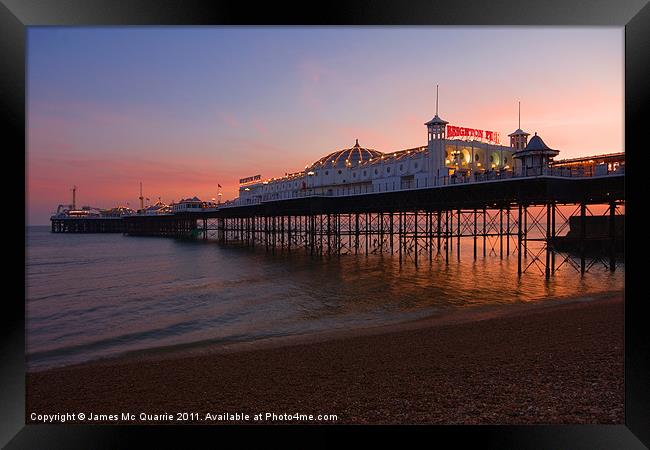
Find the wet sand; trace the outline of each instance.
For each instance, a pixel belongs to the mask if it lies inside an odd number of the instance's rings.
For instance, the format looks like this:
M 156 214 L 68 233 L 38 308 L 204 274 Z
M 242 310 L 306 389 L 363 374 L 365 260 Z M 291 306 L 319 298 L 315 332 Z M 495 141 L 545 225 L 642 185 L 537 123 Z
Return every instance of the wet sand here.
M 624 321 L 623 294 L 619 292 L 581 298 L 554 300 L 495 308 L 471 309 L 447 316 L 370 329 L 286 338 L 228 346 L 175 349 L 138 354 L 26 374 L 26 422 L 34 423 L 29 413 L 48 414 L 62 413 L 131 414 L 198 413 L 197 423 L 212 424 L 241 423 L 297 423 L 285 420 L 253 422 L 257 413 L 337 414 L 336 423 L 535 424 L 624 423 Z M 205 414 L 245 413 L 251 415 L 251 420 L 205 420 Z M 82 423 L 175 423 L 167 421 L 86 420 Z

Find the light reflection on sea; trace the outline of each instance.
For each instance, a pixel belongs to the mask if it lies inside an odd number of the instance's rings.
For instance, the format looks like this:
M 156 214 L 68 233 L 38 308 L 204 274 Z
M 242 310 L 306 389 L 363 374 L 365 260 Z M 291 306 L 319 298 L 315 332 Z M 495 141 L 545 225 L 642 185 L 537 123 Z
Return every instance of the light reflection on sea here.
M 71 364 L 151 348 L 193 343 L 251 341 L 262 338 L 385 324 L 415 319 L 467 307 L 525 302 L 622 289 L 624 285 L 624 266 L 619 266 L 614 274 L 596 264 L 583 279 L 567 264 L 548 282 L 534 266 L 519 279 L 516 254 L 502 259 L 489 247 L 487 259 L 482 257 L 482 241 L 478 240 L 478 259 L 474 262 L 471 238 L 462 241 L 460 262 L 456 257 L 455 243 L 450 249 L 448 265 L 443 254 L 430 262 L 423 256 L 417 268 L 409 259 L 400 264 L 397 255 L 351 255 L 312 258 L 300 250 L 289 255 L 266 253 L 263 248 L 225 247 L 209 242 L 154 238 L 125 237 L 120 234 L 51 234 L 48 227 L 29 227 L 27 238 L 27 337 L 28 369 L 33 370 Z

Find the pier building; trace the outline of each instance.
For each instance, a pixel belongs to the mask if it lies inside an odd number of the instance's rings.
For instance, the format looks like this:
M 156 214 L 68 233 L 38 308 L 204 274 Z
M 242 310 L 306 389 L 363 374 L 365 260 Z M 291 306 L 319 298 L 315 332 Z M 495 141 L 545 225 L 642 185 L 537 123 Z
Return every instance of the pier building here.
M 269 201 L 284 200 L 309 196 L 340 196 L 387 192 L 426 188 L 479 181 L 502 180 L 515 177 L 604 175 L 624 172 L 624 153 L 554 161 L 560 150 L 550 148 L 536 132 L 529 141 L 530 133 L 521 129 L 521 115 L 518 128 L 508 135 L 510 145 L 503 145 L 497 132 L 451 125 L 440 117 L 436 108 L 435 116 L 425 124 L 427 131 L 427 145 L 389 152 L 384 152 L 360 145 L 358 138 L 353 146 L 331 152 L 299 171 L 288 173 L 284 176 L 264 179 L 259 175 L 240 179 L 239 198 L 227 203 L 224 207 L 251 205 Z
M 218 204 L 214 202 L 204 201 L 195 196 L 191 198 L 183 199 L 176 203 L 172 203 L 171 208 L 171 212 L 175 213 L 188 212 L 198 212 L 207 210 L 217 208 Z
M 157 202 L 151 205 L 147 206 L 142 210 L 139 211 L 140 214 L 151 215 L 167 214 L 171 213 L 172 207 L 159 200 Z
M 517 130 L 521 135 L 511 141 L 511 145 L 501 145 L 498 132 L 450 125 L 436 114 L 433 119 L 425 123 L 427 130 L 427 145 L 389 152 L 384 152 L 360 145 L 358 138 L 352 147 L 337 150 L 326 155 L 299 171 L 275 178 L 263 179 L 258 175 L 240 180 L 239 197 L 235 204 L 247 205 L 263 201 L 288 199 L 310 195 L 323 195 L 332 196 L 399 191 L 405 189 L 424 188 L 460 182 L 506 176 L 513 171 L 515 161 L 513 155 L 525 147 L 528 133 Z

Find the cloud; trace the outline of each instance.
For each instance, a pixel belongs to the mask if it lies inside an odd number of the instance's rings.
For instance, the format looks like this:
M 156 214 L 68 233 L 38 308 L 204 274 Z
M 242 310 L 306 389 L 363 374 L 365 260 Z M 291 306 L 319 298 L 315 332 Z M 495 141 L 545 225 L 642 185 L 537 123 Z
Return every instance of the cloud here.
M 251 120 L 252 126 L 258 134 L 259 135 L 267 135 L 269 130 L 267 124 L 261 119 L 256 117 Z
M 298 77 L 300 84 L 300 101 L 306 106 L 312 109 L 321 110 L 323 102 L 320 97 L 324 86 L 324 82 L 333 75 L 332 71 L 327 68 L 320 63 L 314 60 L 303 60 L 298 63 L 297 69 L 298 71 Z
M 233 129 L 237 129 L 241 128 L 241 124 L 235 115 L 235 114 L 227 111 L 219 110 L 217 113 L 218 118 L 229 127 Z

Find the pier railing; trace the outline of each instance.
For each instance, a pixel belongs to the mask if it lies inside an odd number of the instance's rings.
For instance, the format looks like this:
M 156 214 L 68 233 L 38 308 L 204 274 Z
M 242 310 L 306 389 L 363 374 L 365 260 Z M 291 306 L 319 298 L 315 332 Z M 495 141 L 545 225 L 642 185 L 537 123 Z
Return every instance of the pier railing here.
M 521 173 L 494 170 L 470 175 L 454 175 L 435 178 L 432 187 L 467 184 L 481 182 L 496 182 L 515 179 L 541 177 L 588 178 L 602 176 L 623 175 L 625 166 L 621 165 L 614 170 L 610 170 L 605 166 L 600 168 L 596 166 L 590 167 L 542 167 L 524 168 Z M 277 201 L 309 197 L 334 197 L 424 189 L 432 186 L 415 186 L 413 180 L 400 182 L 398 187 L 385 189 L 381 189 L 380 184 L 376 190 L 374 184 L 351 186 L 340 185 L 324 190 L 320 188 L 306 188 L 300 191 L 276 192 L 257 197 L 245 199 L 239 199 L 222 204 L 222 208 L 256 205 L 268 201 Z

